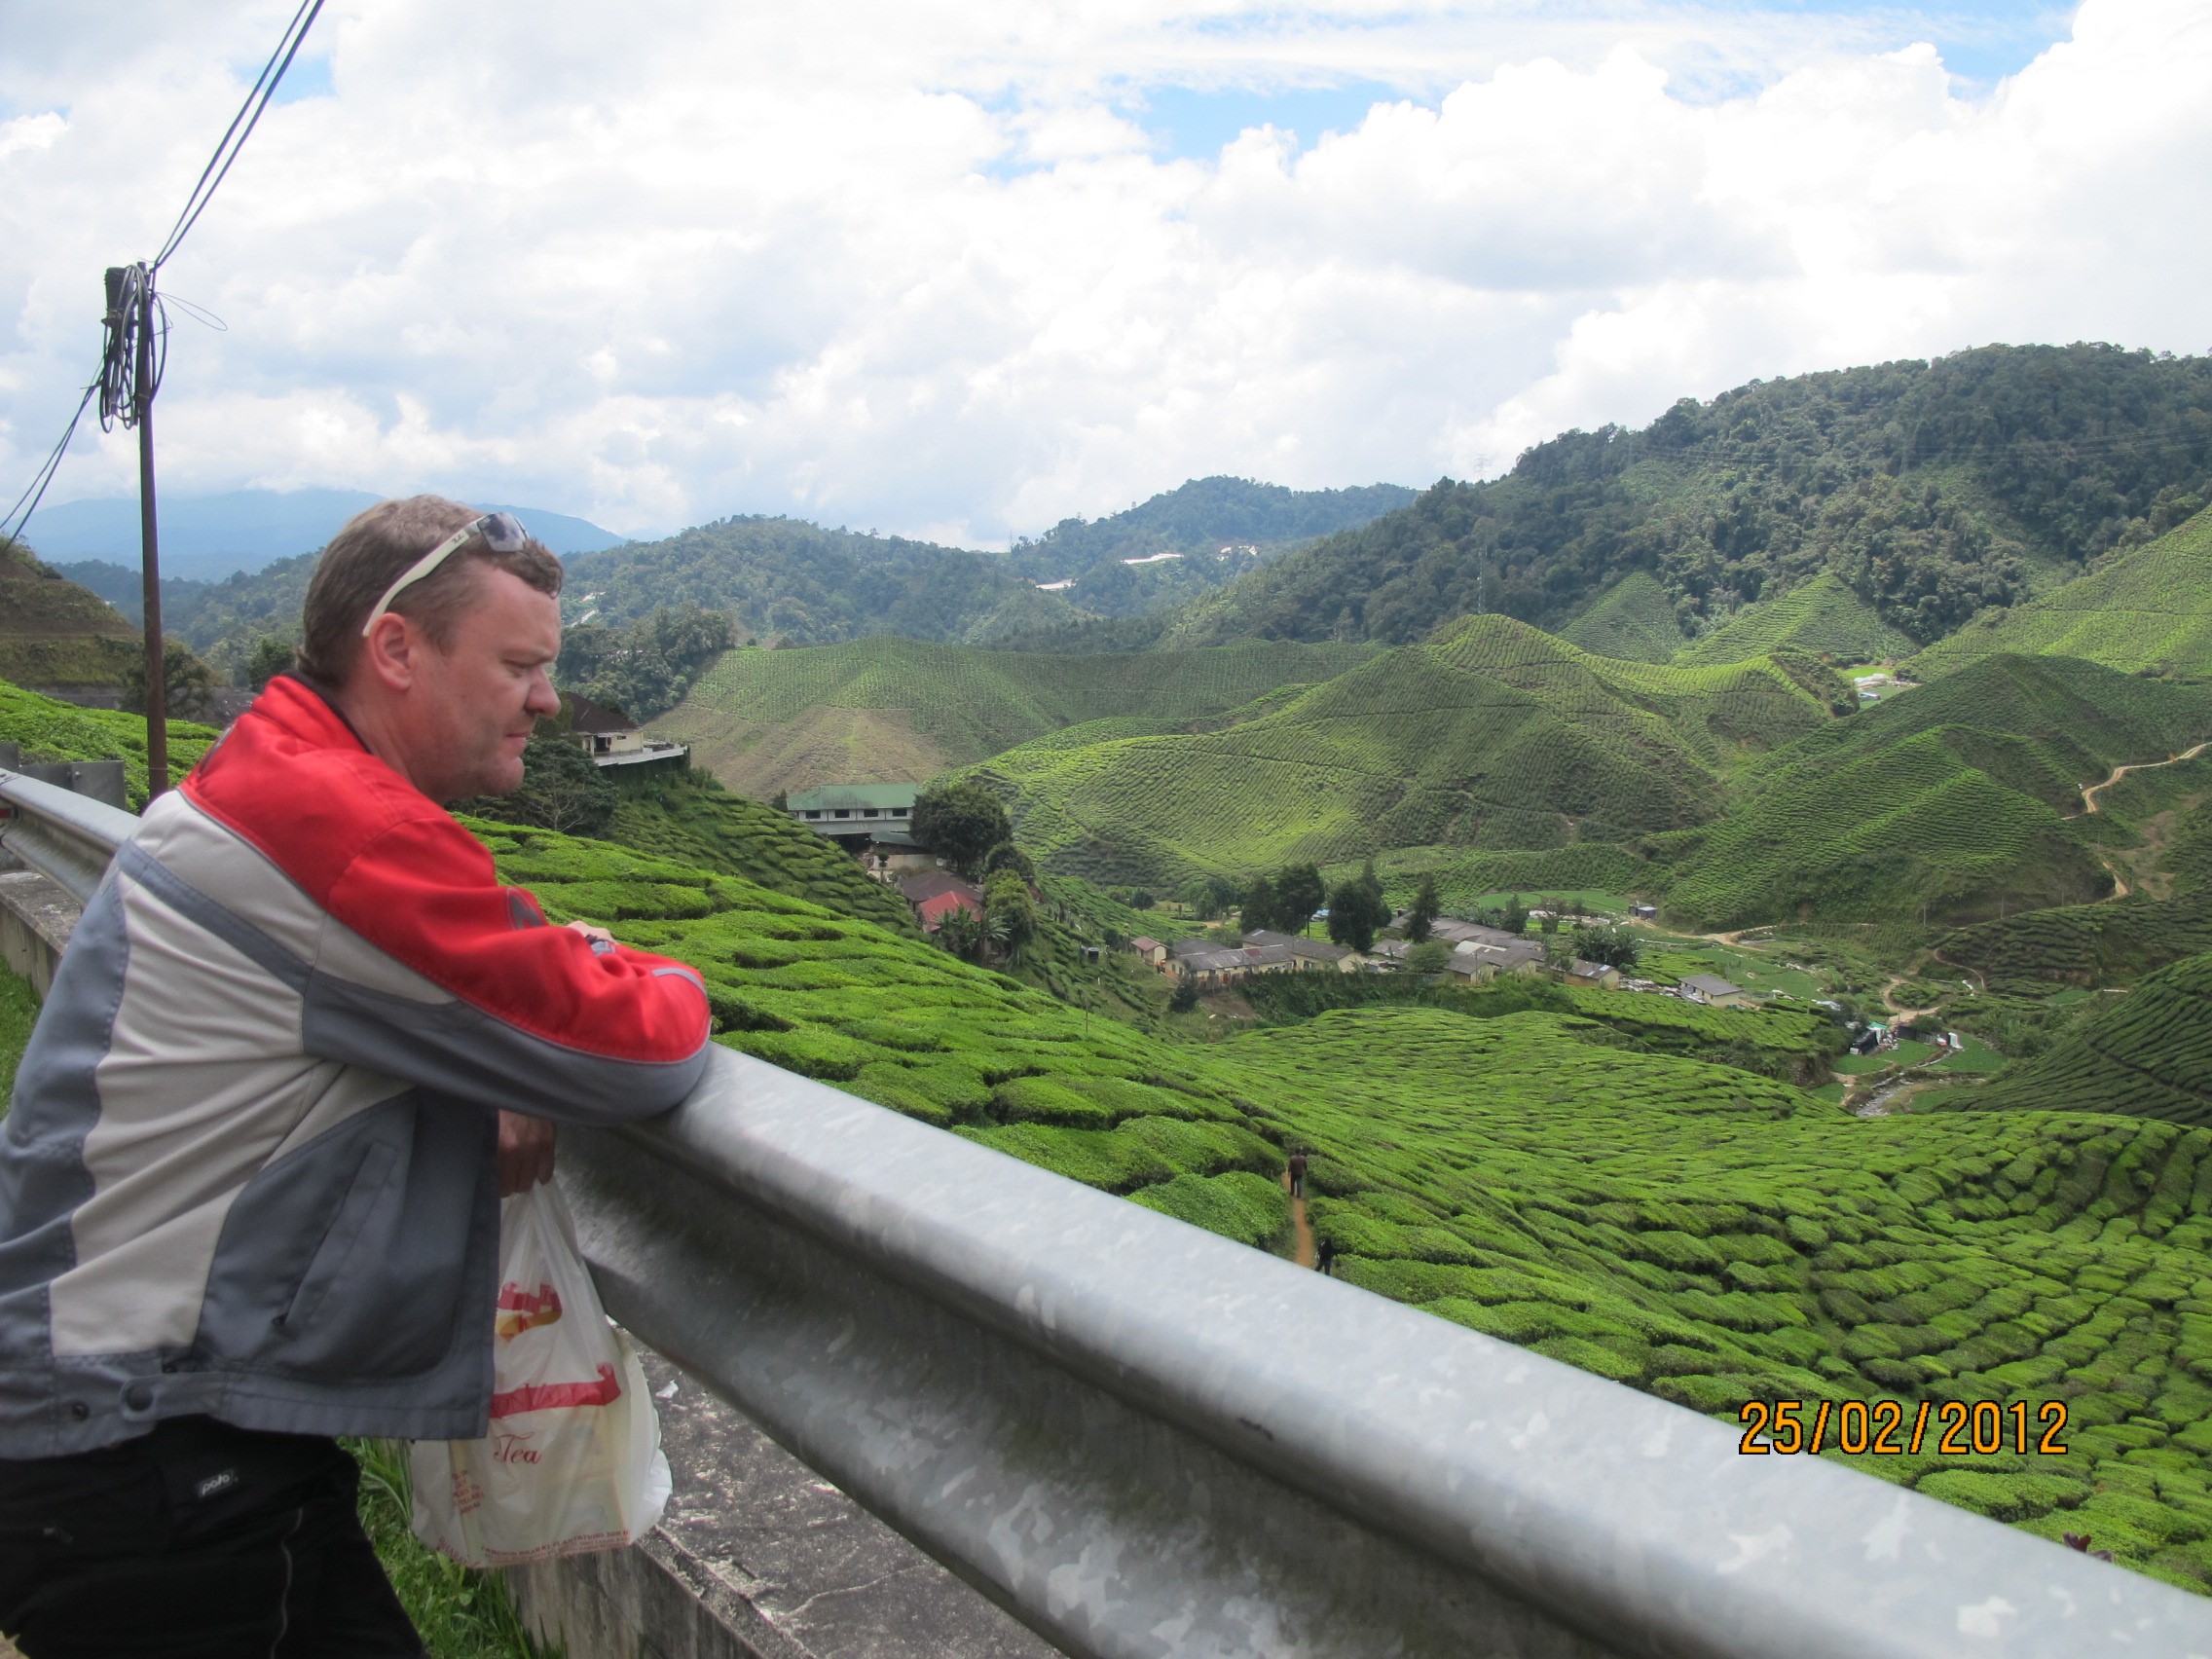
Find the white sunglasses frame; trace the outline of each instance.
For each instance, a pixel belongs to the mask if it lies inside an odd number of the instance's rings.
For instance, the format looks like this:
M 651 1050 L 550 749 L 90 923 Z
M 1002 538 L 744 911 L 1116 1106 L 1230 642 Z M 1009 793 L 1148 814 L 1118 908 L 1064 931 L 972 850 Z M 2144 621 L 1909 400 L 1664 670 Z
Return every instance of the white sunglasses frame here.
M 528 541 L 528 533 L 511 513 L 496 512 L 479 516 L 414 563 L 386 590 L 362 625 L 360 635 L 364 639 L 403 590 L 432 573 L 451 554 L 481 533 L 494 552 L 518 552 Z

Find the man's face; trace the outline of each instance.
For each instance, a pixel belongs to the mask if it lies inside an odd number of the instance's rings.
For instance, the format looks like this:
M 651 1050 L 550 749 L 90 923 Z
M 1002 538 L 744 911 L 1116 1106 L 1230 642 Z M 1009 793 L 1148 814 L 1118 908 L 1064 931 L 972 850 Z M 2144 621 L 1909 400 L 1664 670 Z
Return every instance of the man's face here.
M 548 676 L 561 645 L 558 602 L 506 571 L 475 562 L 469 568 L 471 598 L 444 652 L 426 644 L 416 658 L 418 680 L 407 699 L 407 773 L 425 793 L 444 803 L 470 795 L 507 793 L 520 786 L 523 774 L 522 753 L 537 720 L 558 714 L 559 702 Z

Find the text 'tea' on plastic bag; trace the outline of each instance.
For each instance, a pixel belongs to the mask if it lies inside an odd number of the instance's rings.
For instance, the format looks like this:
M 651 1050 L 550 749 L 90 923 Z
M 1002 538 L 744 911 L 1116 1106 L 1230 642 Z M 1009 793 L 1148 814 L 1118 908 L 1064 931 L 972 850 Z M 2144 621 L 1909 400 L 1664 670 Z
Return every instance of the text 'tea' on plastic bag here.
M 410 1453 L 414 1531 L 424 1543 L 472 1567 L 500 1567 L 629 1545 L 658 1523 L 672 1484 L 643 1366 L 626 1339 L 608 1322 L 577 1247 L 572 1223 L 556 1188 L 548 1182 L 503 1200 L 490 1433 L 483 1440 L 415 1443 Z

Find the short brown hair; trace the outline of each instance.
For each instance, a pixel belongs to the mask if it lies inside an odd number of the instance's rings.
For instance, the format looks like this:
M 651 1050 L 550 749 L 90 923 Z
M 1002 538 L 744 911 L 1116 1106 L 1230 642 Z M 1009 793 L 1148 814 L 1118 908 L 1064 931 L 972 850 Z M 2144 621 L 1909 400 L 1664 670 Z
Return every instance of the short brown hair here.
M 305 678 L 330 690 L 344 684 L 359 647 L 361 627 L 387 587 L 440 542 L 480 516 L 476 509 L 444 498 L 426 495 L 382 501 L 351 518 L 328 543 L 317 563 L 305 603 L 297 670 Z M 400 592 L 388 608 L 420 624 L 434 646 L 445 650 L 467 603 L 468 565 L 481 564 L 510 572 L 549 597 L 560 594 L 564 571 L 558 558 L 533 537 L 516 553 L 496 553 L 479 535 L 459 549 L 429 574 Z

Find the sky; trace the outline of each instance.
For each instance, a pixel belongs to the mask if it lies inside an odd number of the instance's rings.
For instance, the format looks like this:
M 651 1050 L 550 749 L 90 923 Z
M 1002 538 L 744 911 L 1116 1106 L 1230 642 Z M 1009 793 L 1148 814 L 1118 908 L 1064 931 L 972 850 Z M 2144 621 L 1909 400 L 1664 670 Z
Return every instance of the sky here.
M 634 535 L 753 511 L 987 547 L 1218 472 L 1306 488 L 1491 476 L 1561 429 L 1647 423 L 1676 400 L 1780 376 L 2000 343 L 2099 341 L 2182 353 L 2211 349 L 2212 0 L 1887 6 L 1654 0 L 827 0 L 804 8 L 556 0 L 329 0 L 291 80 L 162 283 L 225 325 L 177 318 L 156 422 L 165 491 L 335 487 L 535 501 Z M 0 506 L 50 449 L 96 360 L 101 269 L 153 252 L 292 10 L 291 0 L 0 0 Z M 70 452 L 50 499 L 124 495 L 135 486 L 134 439 L 91 428 Z

